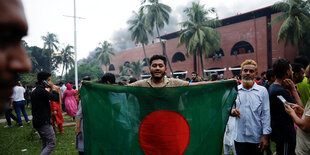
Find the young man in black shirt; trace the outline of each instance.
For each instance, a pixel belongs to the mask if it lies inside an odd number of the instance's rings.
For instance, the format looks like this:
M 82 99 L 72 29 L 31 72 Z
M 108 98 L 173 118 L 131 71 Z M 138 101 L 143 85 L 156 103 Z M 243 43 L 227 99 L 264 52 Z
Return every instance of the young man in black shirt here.
M 296 133 L 294 128 L 294 124 L 291 118 L 285 111 L 283 103 L 276 97 L 280 95 L 284 97 L 288 102 L 296 104 L 297 103 L 301 103 L 300 99 L 294 84 L 292 80 L 293 73 L 292 68 L 288 60 L 282 59 L 278 59 L 273 65 L 273 70 L 276 78 L 275 82 L 271 85 L 269 89 L 270 101 L 271 125 L 272 129 L 271 138 L 272 142 L 273 140 L 276 144 L 276 150 L 277 154 L 282 155 L 295 155 Z
M 50 100 L 55 101 L 59 100 L 58 95 L 52 93 L 53 89 L 59 93 L 60 92 L 58 88 L 50 81 L 50 78 L 51 74 L 46 72 L 41 72 L 37 74 L 38 85 L 31 95 L 32 110 L 33 120 L 33 126 L 38 132 L 39 133 L 42 140 L 42 150 L 41 155 L 48 155 L 52 151 L 56 144 L 55 139 L 55 134 L 53 128 L 51 124 L 51 113 Z M 49 88 L 49 91 L 46 90 L 46 88 Z

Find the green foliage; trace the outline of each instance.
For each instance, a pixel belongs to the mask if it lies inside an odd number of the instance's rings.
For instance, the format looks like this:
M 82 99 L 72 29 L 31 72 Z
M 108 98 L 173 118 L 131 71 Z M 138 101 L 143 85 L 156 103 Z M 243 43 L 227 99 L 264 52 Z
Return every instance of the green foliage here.
M 114 55 L 113 48 L 112 49 L 112 44 L 106 41 L 102 42 L 104 43 L 99 43 L 100 46 L 95 49 L 96 53 L 97 59 L 101 64 L 105 65 L 106 69 L 106 73 L 108 70 L 108 66 L 110 63 L 110 59 L 111 55 Z
M 274 24 L 279 22 L 283 22 L 283 23 L 280 28 L 278 35 L 278 42 L 284 41 L 286 46 L 290 43 L 290 44 L 294 45 L 292 46 L 298 45 L 301 52 L 304 45 L 306 39 L 307 40 L 306 34 L 309 33 L 310 29 L 310 5 L 309 0 L 286 0 L 282 2 L 278 2 L 273 5 L 273 9 L 274 9 L 283 13 L 272 20 L 271 25 L 275 25 Z
M 142 44 L 145 58 L 146 61 L 147 59 L 147 57 L 146 52 L 144 46 L 146 44 L 148 44 L 148 40 L 147 33 L 153 34 L 152 33 L 152 29 L 151 29 L 145 24 L 146 20 L 146 16 L 145 16 L 143 11 L 141 10 L 140 9 L 139 13 L 133 12 L 134 16 L 134 18 L 130 20 L 127 21 L 127 22 L 129 25 L 129 30 L 131 33 L 131 40 L 135 41 L 136 43 L 140 43 Z M 147 61 L 147 65 L 150 69 L 150 66 L 148 62 Z
M 48 59 L 47 60 L 48 67 L 46 71 L 51 73 L 57 69 L 59 64 L 61 63 L 61 59 L 54 53 L 58 50 L 58 46 L 59 42 L 57 38 L 56 34 L 50 33 L 48 32 L 46 36 L 43 36 L 41 37 L 44 42 L 44 48 L 42 48 L 46 50 L 47 54 L 46 54 Z
M 62 78 L 64 70 L 66 70 L 66 74 L 68 71 L 68 69 L 72 68 L 74 65 L 74 52 L 72 51 L 73 47 L 74 46 L 72 46 L 68 44 L 69 45 L 67 45 L 63 48 L 62 49 L 60 55 L 63 68 L 62 71 L 61 76 Z
M 78 66 L 78 79 L 80 80 L 85 76 L 90 76 L 93 81 L 96 81 L 102 77 L 103 75 L 102 69 L 99 66 L 98 62 L 94 59 L 89 63 L 83 63 L 79 65 Z M 67 74 L 65 76 L 65 81 L 68 82 L 76 80 L 74 79 L 75 75 L 74 68 L 71 68 Z
M 211 19 L 207 16 L 211 13 L 216 13 L 214 8 L 209 9 L 205 9 L 205 5 L 201 5 L 200 3 L 193 2 L 191 7 L 185 9 L 184 12 L 188 18 L 186 21 L 181 23 L 181 24 L 184 29 L 180 32 L 180 36 L 178 46 L 185 44 L 186 50 L 186 56 L 194 55 L 194 59 L 196 54 L 199 54 L 201 61 L 201 68 L 203 74 L 203 57 L 202 59 L 203 53 L 207 57 L 211 54 L 219 50 L 221 45 L 220 33 L 214 28 L 221 25 L 220 21 L 216 18 L 217 19 Z

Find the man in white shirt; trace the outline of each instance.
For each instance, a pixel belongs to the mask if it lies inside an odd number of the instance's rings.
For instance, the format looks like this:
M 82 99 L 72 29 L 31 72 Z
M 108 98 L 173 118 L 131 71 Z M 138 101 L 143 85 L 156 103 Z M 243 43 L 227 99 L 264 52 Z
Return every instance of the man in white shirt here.
M 21 127 L 23 127 L 22 118 L 21 120 L 21 115 L 20 110 L 23 113 L 25 120 L 27 123 L 28 125 L 30 122 L 28 116 L 25 110 L 25 100 L 24 96 L 25 90 L 22 86 L 21 82 L 19 81 L 18 81 L 16 86 L 13 89 L 13 95 L 11 97 L 11 103 L 13 103 L 13 105 L 16 115 L 18 121 L 18 125 Z

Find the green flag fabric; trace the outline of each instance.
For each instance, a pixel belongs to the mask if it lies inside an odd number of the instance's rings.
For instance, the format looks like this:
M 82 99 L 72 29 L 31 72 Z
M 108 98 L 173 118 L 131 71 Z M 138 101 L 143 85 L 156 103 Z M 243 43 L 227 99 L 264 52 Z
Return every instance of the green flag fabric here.
M 84 124 L 84 149 L 86 154 L 132 154 L 136 155 L 143 154 L 183 154 L 220 155 L 222 151 L 224 131 L 232 105 L 237 96 L 236 81 L 225 81 L 216 83 L 193 86 L 166 88 L 150 88 L 110 85 L 99 84 L 97 83 L 84 82 L 80 91 Z

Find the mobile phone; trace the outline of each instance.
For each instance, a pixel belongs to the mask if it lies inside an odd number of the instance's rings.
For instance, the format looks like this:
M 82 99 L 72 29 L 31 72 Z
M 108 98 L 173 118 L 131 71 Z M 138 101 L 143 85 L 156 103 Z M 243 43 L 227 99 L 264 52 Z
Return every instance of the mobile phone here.
M 50 87 L 47 81 L 45 80 L 43 80 L 43 84 L 48 87 Z
M 283 96 L 279 95 L 276 97 L 284 104 L 290 105 L 289 104 L 285 99 Z

